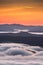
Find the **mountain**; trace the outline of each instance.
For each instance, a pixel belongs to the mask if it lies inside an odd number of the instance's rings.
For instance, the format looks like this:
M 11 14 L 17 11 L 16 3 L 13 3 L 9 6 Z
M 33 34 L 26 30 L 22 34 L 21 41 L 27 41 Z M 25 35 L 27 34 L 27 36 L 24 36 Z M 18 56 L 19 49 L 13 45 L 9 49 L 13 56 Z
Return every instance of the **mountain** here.
M 31 34 L 27 32 L 21 32 L 17 33 L 2 33 L 4 34 L 0 33 L 0 43 L 8 43 L 6 42 L 10 43 L 8 42 L 13 43 L 21 43 L 28 44 L 34 46 L 39 46 L 43 47 L 43 35 L 39 35 Z
M 43 32 L 43 26 L 26 26 L 18 24 L 4 24 L 0 25 L 0 32 L 4 32 L 2 31 L 7 32 L 5 31 L 9 32 L 8 31 L 10 32 L 14 32 L 16 30 L 14 29 L 21 30 L 27 30 L 31 32 Z

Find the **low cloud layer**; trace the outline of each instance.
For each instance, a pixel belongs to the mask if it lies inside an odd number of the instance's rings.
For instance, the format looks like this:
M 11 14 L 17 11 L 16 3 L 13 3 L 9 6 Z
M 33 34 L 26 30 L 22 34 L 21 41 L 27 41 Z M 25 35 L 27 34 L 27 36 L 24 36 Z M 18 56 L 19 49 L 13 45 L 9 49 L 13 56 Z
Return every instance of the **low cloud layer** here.
M 14 43 L 5 43 L 1 44 L 0 42 L 0 65 L 43 65 L 43 48 L 36 46 L 31 46 L 22 44 Z M 37 53 L 33 53 L 33 51 L 35 52 Z

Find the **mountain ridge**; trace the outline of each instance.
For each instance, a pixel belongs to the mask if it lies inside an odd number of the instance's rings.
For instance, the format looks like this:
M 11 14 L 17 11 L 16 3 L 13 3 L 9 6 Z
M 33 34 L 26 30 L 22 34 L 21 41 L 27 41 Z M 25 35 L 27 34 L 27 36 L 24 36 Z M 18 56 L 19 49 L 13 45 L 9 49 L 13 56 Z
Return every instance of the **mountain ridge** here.
M 31 32 L 43 32 L 43 26 L 27 26 L 19 24 L 1 24 L 0 27 L 0 31 L 3 31 L 1 32 L 6 31 L 14 31 L 14 29 L 18 29 L 22 30 L 27 29 Z

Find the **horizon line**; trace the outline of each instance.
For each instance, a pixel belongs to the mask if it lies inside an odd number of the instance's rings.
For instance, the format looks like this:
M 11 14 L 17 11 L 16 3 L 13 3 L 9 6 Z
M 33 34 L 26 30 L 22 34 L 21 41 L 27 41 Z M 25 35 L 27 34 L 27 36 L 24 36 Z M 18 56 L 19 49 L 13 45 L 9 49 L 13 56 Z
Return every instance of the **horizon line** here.
M 15 24 L 11 23 L 12 24 L 7 23 L 4 23 L 0 24 L 1 25 L 17 25 L 28 26 L 43 26 L 43 25 L 29 25 L 23 24 L 19 24 L 13 23 Z

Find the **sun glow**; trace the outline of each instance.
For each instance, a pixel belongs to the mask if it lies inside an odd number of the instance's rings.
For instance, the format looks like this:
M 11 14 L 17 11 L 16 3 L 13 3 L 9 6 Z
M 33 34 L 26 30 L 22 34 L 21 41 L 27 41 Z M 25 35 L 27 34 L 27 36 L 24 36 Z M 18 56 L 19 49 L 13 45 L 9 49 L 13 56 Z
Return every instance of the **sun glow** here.
M 14 24 L 12 23 L 16 24 L 14 23 L 18 24 L 31 25 L 38 25 L 39 24 L 40 25 L 41 24 L 42 26 L 43 22 L 43 10 L 39 8 L 29 7 L 30 6 L 26 6 L 22 7 L 14 7 L 4 8 L 0 8 L 0 24 L 6 23 L 4 24 L 8 23 L 6 24 Z

